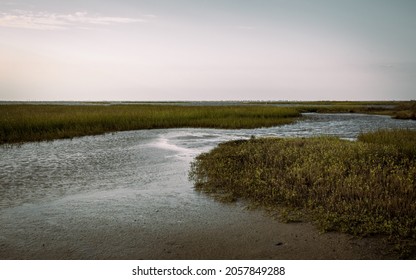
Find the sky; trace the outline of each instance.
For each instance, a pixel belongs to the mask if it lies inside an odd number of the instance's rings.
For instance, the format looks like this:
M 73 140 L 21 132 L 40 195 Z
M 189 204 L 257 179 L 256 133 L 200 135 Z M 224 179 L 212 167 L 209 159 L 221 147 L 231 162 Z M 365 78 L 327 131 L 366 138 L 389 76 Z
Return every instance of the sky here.
M 261 100 L 416 100 L 416 1 L 411 0 L 162 0 L 0 0 L 0 101 L 113 101 Z

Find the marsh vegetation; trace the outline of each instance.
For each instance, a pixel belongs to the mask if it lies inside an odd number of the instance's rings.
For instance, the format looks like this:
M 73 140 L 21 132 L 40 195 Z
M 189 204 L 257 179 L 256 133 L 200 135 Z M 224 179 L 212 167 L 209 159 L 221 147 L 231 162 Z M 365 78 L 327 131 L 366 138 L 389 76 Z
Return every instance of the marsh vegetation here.
M 360 135 L 358 141 L 349 141 L 331 137 L 297 138 L 286 139 L 276 138 L 264 138 L 232 141 L 221 144 L 211 151 L 198 156 L 192 164 L 189 176 L 198 189 L 211 194 L 224 201 L 247 200 L 254 206 L 260 206 L 279 214 L 283 221 L 312 220 L 322 231 L 338 231 L 360 236 L 371 236 L 378 235 L 385 236 L 405 257 L 414 252 L 416 237 L 416 131 L 406 130 L 387 130 Z
M 398 102 L 347 102 L 323 101 L 321 102 L 285 102 L 281 103 L 269 102 L 250 103 L 246 102 L 218 103 L 223 105 L 209 105 L 203 102 L 196 105 L 192 102 L 126 103 L 110 103 L 106 102 L 92 103 L 75 103 L 70 105 L 48 104 L 0 104 L 0 144 L 58 139 L 120 131 L 145 129 L 166 128 L 183 128 L 187 127 L 200 128 L 219 128 L 234 129 L 268 127 L 291 123 L 305 112 L 328 113 L 352 113 L 383 114 L 404 119 L 415 119 L 416 113 L 416 101 Z
M 398 119 L 416 119 L 416 101 L 412 100 L 410 101 L 314 101 L 292 102 L 253 102 L 250 104 L 262 104 L 280 106 L 290 106 L 295 107 L 302 112 L 327 113 L 358 113 L 371 114 L 388 115 Z
M 244 128 L 267 127 L 290 123 L 301 114 L 294 108 L 255 106 L 183 106 L 161 105 L 112 105 L 98 104 L 96 105 L 0 105 L 0 144 L 68 138 L 79 136 L 100 134 L 108 132 L 144 129 L 189 127 L 220 128 Z
M 391 255 L 380 255 L 376 244 L 367 239 L 359 240 L 343 235 L 320 235 L 309 225 L 276 223 L 264 216 L 261 211 L 243 211 L 244 202 L 237 206 L 220 203 L 194 191 L 193 185 L 186 178 L 190 163 L 197 155 L 215 148 L 218 144 L 237 139 L 249 139 L 252 134 L 258 138 L 267 136 L 292 137 L 311 137 L 322 134 L 349 139 L 356 138 L 359 132 L 387 128 L 405 128 L 416 129 L 416 121 L 396 120 L 386 116 L 355 114 L 306 114 L 293 124 L 257 129 L 207 129 L 203 128 L 149 129 L 55 141 L 8 146 L 0 144 L 0 186 L 0 222 L 4 239 L 0 255 L 4 258 L 104 258 L 127 258 L 172 257 L 179 256 L 188 259 L 196 256 L 210 258 L 222 256 L 229 258 L 241 258 L 360 259 L 387 258 Z M 288 207 L 280 212 L 286 220 L 297 220 L 303 218 Z M 108 112 L 117 108 L 114 104 L 90 104 L 89 113 L 97 107 L 109 107 Z M 178 241 L 171 246 L 172 251 L 166 254 L 166 244 L 160 240 L 172 240 Z M 57 106 L 64 114 L 72 105 Z M 285 244 L 276 251 L 275 240 L 281 241 Z M 84 251 L 85 247 L 96 243 L 95 250 Z M 207 104 L 195 104 L 197 111 Z M 231 194 L 223 199 L 234 200 Z M 212 250 L 212 244 L 218 244 L 216 249 Z M 39 246 L 47 240 L 46 247 Z M 137 251 L 137 247 L 149 249 Z M 261 222 L 253 217 L 260 217 Z

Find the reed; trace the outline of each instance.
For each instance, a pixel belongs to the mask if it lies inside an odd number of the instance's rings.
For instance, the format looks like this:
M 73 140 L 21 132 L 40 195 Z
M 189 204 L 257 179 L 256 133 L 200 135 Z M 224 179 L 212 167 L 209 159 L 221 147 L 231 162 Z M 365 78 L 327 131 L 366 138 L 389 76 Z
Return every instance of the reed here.
M 94 105 L 0 105 L 0 144 L 48 140 L 98 134 L 109 132 L 128 130 L 163 128 L 196 127 L 215 128 L 245 128 L 266 127 L 290 123 L 300 116 L 298 110 L 291 108 L 270 107 L 262 106 L 183 106 L 161 105 L 116 105 L 96 104 Z
M 189 177 L 195 184 L 196 189 L 209 193 L 222 200 L 231 201 L 242 199 L 249 201 L 253 206 L 260 206 L 278 213 L 283 221 L 302 219 L 311 220 L 323 231 L 338 231 L 360 236 L 382 235 L 392 241 L 404 257 L 415 253 L 416 243 L 416 157 L 415 148 L 416 131 L 402 130 L 393 130 L 360 135 L 359 141 L 354 142 L 327 137 L 321 137 L 306 139 L 285 139 L 267 138 L 233 141 L 222 144 L 208 153 L 200 154 L 192 164 Z

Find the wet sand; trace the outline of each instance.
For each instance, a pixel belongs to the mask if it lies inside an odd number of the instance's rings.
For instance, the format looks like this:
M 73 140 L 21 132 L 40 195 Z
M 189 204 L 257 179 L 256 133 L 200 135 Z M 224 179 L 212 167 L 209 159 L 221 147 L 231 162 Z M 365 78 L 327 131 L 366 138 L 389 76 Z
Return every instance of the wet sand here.
M 387 247 L 378 239 L 359 239 L 339 233 L 319 233 L 313 225 L 306 223 L 295 223 L 289 224 L 281 223 L 260 210 L 247 210 L 240 204 L 204 203 L 204 198 L 199 200 L 201 211 L 186 212 L 189 205 L 174 207 L 166 205 L 151 213 L 143 213 L 128 203 L 124 207 L 125 211 L 104 210 L 107 203 L 111 203 L 112 196 L 111 192 L 97 200 L 87 198 L 55 202 L 39 207 L 35 205 L 27 205 L 14 210 L 10 218 L 22 220 L 15 229 L 9 227 L 11 223 L 3 212 L 1 223 L 7 227 L 0 234 L 0 259 L 157 259 L 324 259 L 391 259 L 397 257 L 385 253 Z M 102 213 L 89 212 L 91 204 L 100 209 Z M 59 211 L 55 205 L 60 204 Z M 54 213 L 47 210 L 54 209 Z

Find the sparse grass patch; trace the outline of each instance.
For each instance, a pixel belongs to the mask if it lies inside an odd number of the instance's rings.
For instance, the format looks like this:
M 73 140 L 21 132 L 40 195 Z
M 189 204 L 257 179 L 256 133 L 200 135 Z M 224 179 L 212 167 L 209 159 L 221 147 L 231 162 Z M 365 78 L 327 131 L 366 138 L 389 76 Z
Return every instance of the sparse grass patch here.
M 321 137 L 305 139 L 286 139 L 268 138 L 234 141 L 221 144 L 210 152 L 202 154 L 192 163 L 189 176 L 194 182 L 196 188 L 202 191 L 228 193 L 238 199 L 242 198 L 256 205 L 283 212 L 283 218 L 290 220 L 291 213 L 302 213 L 304 218 L 312 220 L 324 231 L 338 231 L 360 236 L 382 235 L 387 237 L 399 247 L 403 254 L 414 252 L 416 241 L 416 156 L 414 146 L 416 131 L 404 130 L 393 130 L 360 135 L 360 141 L 352 142 L 329 137 Z

